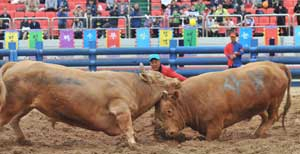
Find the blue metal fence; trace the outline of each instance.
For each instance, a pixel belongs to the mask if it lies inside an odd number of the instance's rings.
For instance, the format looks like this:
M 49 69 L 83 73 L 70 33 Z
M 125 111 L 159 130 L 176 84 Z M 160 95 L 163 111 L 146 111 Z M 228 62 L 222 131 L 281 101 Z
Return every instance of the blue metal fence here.
M 171 40 L 171 44 L 170 48 L 164 47 L 138 48 L 96 48 L 95 42 L 89 42 L 90 48 L 88 49 L 43 49 L 43 42 L 37 42 L 36 49 L 16 49 L 16 45 L 13 43 L 9 43 L 9 49 L 0 49 L 0 56 L 7 56 L 10 61 L 18 61 L 18 56 L 35 56 L 37 61 L 44 61 L 44 62 L 76 67 L 89 67 L 89 71 L 96 71 L 97 67 L 106 66 L 138 66 L 140 62 L 144 63 L 145 65 L 149 65 L 148 59 L 142 58 L 125 58 L 103 59 L 97 59 L 97 55 L 128 55 L 151 54 L 156 53 L 169 55 L 169 58 L 162 58 L 162 64 L 168 64 L 179 73 L 187 77 L 197 75 L 203 73 L 215 71 L 222 71 L 223 69 L 214 68 L 216 69 L 185 69 L 177 68 L 178 65 L 226 65 L 227 61 L 225 57 L 196 57 L 189 58 L 177 57 L 178 54 L 223 54 L 224 46 L 210 46 L 188 47 L 177 47 L 177 40 Z M 261 46 L 257 47 L 245 48 L 245 53 L 250 55 L 249 58 L 243 58 L 243 63 L 247 63 L 255 61 L 260 61 L 267 60 L 287 64 L 300 64 L 300 57 L 260 57 L 256 55 L 259 53 L 300 53 L 300 46 Z M 43 56 L 73 56 L 75 55 L 89 56 L 87 59 L 77 60 L 62 60 L 58 59 L 54 60 L 44 60 Z M 300 79 L 300 69 L 295 68 L 291 69 L 293 77 Z M 6 61 L 0 61 L 0 65 L 4 64 Z

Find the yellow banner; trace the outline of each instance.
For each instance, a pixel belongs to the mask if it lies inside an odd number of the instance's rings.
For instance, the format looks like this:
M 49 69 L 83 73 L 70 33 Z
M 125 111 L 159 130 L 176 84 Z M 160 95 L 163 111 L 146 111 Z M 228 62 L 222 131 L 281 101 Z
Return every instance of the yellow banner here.
M 6 31 L 5 34 L 5 49 L 8 49 L 9 48 L 8 43 L 11 42 L 15 42 L 16 44 L 16 49 L 18 49 L 18 39 L 19 41 L 18 36 L 18 32 L 16 31 Z
M 160 29 L 159 45 L 163 47 L 169 47 L 170 45 L 170 40 L 172 39 L 173 35 L 173 34 L 172 30 L 168 30 Z

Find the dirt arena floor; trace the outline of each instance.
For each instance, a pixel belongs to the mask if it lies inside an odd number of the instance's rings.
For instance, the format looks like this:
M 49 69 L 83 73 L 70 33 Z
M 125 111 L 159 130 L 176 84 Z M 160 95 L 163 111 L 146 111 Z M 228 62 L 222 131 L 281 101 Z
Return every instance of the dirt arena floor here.
M 226 129 L 219 140 L 208 142 L 206 141 L 192 140 L 181 143 L 174 141 L 157 141 L 153 136 L 153 127 L 151 123 L 153 115 L 153 109 L 148 112 L 135 121 L 134 125 L 137 135 L 138 146 L 134 151 L 129 148 L 121 146 L 120 142 L 123 137 L 111 137 L 101 132 L 88 131 L 83 129 L 70 126 L 62 123 L 58 123 L 55 129 L 52 128 L 48 118 L 36 111 L 32 112 L 21 121 L 21 125 L 26 137 L 32 141 L 33 146 L 22 146 L 18 145 L 14 142 L 15 138 L 13 131 L 8 125 L 0 129 L 0 153 L 3 154 L 105 154 L 117 153 L 138 154 L 185 154 L 189 153 L 202 154 L 237 154 L 241 153 L 250 154 L 300 154 L 300 88 L 292 88 L 292 106 L 287 116 L 286 124 L 287 134 L 283 131 L 280 122 L 275 123 L 271 130 L 267 133 L 271 135 L 266 138 L 256 139 L 252 139 L 253 134 L 261 119 L 257 116 L 250 121 L 244 121 L 237 124 Z

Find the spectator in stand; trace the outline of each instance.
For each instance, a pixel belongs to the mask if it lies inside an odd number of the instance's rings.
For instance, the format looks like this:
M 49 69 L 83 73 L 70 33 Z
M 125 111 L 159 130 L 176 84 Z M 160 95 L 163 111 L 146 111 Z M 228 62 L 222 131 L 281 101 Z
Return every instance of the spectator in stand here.
M 223 7 L 227 9 L 232 8 L 234 8 L 234 4 L 233 0 L 224 0 L 223 5 Z
M 0 16 L 0 18 L 9 18 L 11 21 L 11 16 L 8 14 L 7 9 L 5 6 L 3 9 L 3 12 Z M 9 27 L 10 21 L 8 19 L 4 19 L 2 23 L 3 24 L 2 27 L 5 26 L 3 27 L 8 27 L 4 29 L 6 29 L 10 27 L 10 25 Z
M 245 6 L 244 5 L 240 5 L 242 6 L 237 7 L 235 12 L 232 14 L 238 14 L 242 16 L 242 19 L 238 18 L 237 19 L 238 24 L 239 23 L 243 21 L 245 17 L 245 15 L 250 14 L 252 14 L 250 12 L 246 12 Z
M 235 25 L 233 21 L 230 17 L 226 17 L 225 19 L 224 26 L 226 26 L 226 36 L 231 35 L 229 34 L 235 30 L 234 26 L 235 28 Z
M 300 0 L 298 0 L 298 1 L 294 8 L 294 13 L 298 13 L 299 15 L 300 11 Z M 300 25 L 300 16 L 297 16 L 297 24 Z
M 198 0 L 198 2 L 194 4 L 195 9 L 198 11 L 200 15 L 203 15 L 204 10 L 207 8 L 205 4 L 204 5 L 203 0 Z
M 217 9 L 215 13 L 213 14 L 216 15 L 229 15 L 228 11 L 226 10 L 228 9 L 224 9 L 222 4 L 219 4 Z M 224 20 L 224 17 L 216 17 L 216 20 L 220 25 L 223 24 Z
M 68 2 L 67 0 L 58 0 L 57 4 L 58 2 L 58 8 L 62 8 L 66 11 L 70 11 L 69 7 Z
M 132 36 L 134 39 L 136 36 L 136 28 L 137 28 L 141 27 L 142 23 L 142 18 L 132 18 L 131 21 L 131 28 L 134 28 L 130 30 L 132 31 L 131 32 Z M 132 11 L 130 15 L 132 17 L 137 17 L 142 16 L 142 14 L 140 10 L 139 5 L 138 3 L 135 3 Z
M 26 0 L 25 3 L 26 12 L 35 12 L 39 10 L 39 4 L 40 4 L 39 0 Z
M 287 9 L 286 8 L 283 4 L 283 1 L 279 1 L 279 2 L 275 4 L 275 6 L 274 13 L 279 14 L 285 14 L 287 13 Z M 277 25 L 280 26 L 285 26 L 286 24 L 285 16 L 278 16 L 276 17 L 277 19 Z M 287 31 L 286 27 L 280 27 L 279 30 L 279 34 L 282 35 L 287 35 Z
M 109 10 L 113 9 L 113 8 L 115 4 L 115 0 L 106 0 L 107 8 Z
M 223 4 L 223 0 L 210 0 L 210 5 L 214 6 L 218 6 L 220 4 L 224 5 Z
M 176 10 L 174 10 L 173 14 L 170 19 L 170 26 L 174 29 L 173 33 L 174 37 L 180 37 L 179 28 L 180 24 L 181 26 L 180 17 L 180 13 Z
M 83 31 L 82 33 L 84 26 L 83 21 L 82 21 L 77 18 L 76 19 L 75 18 L 72 26 L 73 31 L 74 29 L 74 38 L 78 39 L 82 39 L 82 37 Z
M 104 38 L 105 34 L 105 30 L 104 29 L 100 29 L 100 28 L 104 28 L 104 25 L 107 19 L 99 18 L 95 18 L 97 19 L 93 20 L 93 25 L 92 25 L 93 27 L 91 28 L 96 28 L 97 32 L 97 37 L 100 38 L 103 36 Z M 97 17 L 101 17 L 101 13 L 99 13 L 98 12 Z
M 84 15 L 85 13 L 80 4 L 76 5 L 74 10 L 73 11 L 73 16 L 76 17 L 84 17 Z
M 10 3 L 13 4 L 24 4 L 25 2 L 25 0 L 11 0 Z
M 5 27 L 4 20 L 0 20 L 0 40 L 4 40 L 4 32 L 5 34 L 4 29 L 7 29 Z
M 97 7 L 95 2 L 93 1 L 95 0 L 89 0 L 87 4 L 86 3 L 86 8 L 91 10 L 91 14 L 92 16 L 96 16 L 97 14 Z
M 45 3 L 45 11 L 57 11 L 57 4 L 58 6 L 57 0 L 46 0 Z
M 119 13 L 117 4 L 115 4 L 113 8 L 110 12 L 110 16 L 113 17 L 119 17 L 120 15 L 120 13 Z M 108 21 L 110 22 L 110 26 L 113 28 L 117 28 L 118 26 L 118 18 L 112 18 Z
M 128 10 L 129 8 L 128 3 L 123 0 L 121 0 L 119 4 L 118 2 L 118 10 L 120 14 L 120 16 L 126 16 L 128 14 Z
M 171 16 L 174 11 L 174 10 L 178 10 L 176 11 L 179 12 L 180 7 L 178 6 L 176 0 L 172 0 L 170 6 L 170 14 Z
M 87 9 L 84 16 L 85 17 L 87 18 L 87 24 L 85 20 L 81 20 L 85 22 L 82 23 L 85 25 L 83 26 L 89 28 L 90 27 L 90 23 L 92 15 L 92 13 L 91 8 L 87 8 Z
M 20 37 L 22 38 L 19 38 L 25 40 L 27 37 L 28 32 L 30 29 L 30 24 L 27 17 L 25 16 L 23 21 L 21 22 L 20 27 L 21 32 L 20 33 Z
M 41 24 L 34 19 L 36 17 L 33 16 L 30 23 L 30 29 L 41 29 L 40 25 Z
M 58 27 L 59 29 L 63 29 L 66 28 L 67 21 L 66 20 L 68 19 L 58 19 Z M 59 11 L 57 13 L 57 17 L 68 17 L 68 14 L 64 8 L 59 8 Z
M 215 23 L 215 19 L 212 17 L 208 17 L 208 20 L 206 20 L 206 32 L 207 30 L 208 37 L 218 37 L 219 35 L 218 31 L 219 25 L 216 21 Z

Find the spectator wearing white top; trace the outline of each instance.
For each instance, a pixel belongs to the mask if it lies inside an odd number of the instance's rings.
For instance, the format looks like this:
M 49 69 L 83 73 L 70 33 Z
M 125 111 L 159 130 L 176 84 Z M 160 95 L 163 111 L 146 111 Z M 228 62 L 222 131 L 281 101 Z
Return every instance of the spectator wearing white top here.
M 57 11 L 57 7 L 58 5 L 57 0 L 46 0 L 45 3 L 45 8 L 46 10 L 44 11 Z

